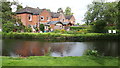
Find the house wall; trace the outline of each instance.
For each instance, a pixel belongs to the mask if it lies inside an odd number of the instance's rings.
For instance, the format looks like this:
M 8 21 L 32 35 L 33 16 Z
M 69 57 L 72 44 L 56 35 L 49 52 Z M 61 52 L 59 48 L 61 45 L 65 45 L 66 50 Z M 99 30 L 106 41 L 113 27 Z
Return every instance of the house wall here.
M 69 21 L 73 24 L 75 24 L 75 19 L 73 15 Z
M 42 17 L 40 16 L 44 16 L 44 20 L 40 20 L 41 23 L 45 23 L 50 21 L 51 20 L 51 16 L 49 12 L 45 9 L 43 9 L 43 10 L 40 14 L 39 16 Z M 50 20 L 47 20 L 47 18 L 50 18 Z
M 27 13 L 22 13 L 24 14 L 16 14 L 18 15 L 16 16 L 20 18 L 22 23 L 23 23 L 23 25 L 27 26 L 28 22 L 27 21 Z
M 59 18 L 52 18 L 51 21 L 59 21 Z
M 69 20 L 67 19 L 65 19 L 65 22 L 69 22 Z
M 20 18 L 22 23 L 24 23 L 22 24 L 26 26 L 31 25 L 36 25 L 37 22 L 38 24 L 38 15 L 32 15 L 32 19 L 33 20 L 29 21 L 29 15 L 30 15 L 32 14 L 24 13 L 22 14 L 17 14 L 17 18 L 18 16 Z
M 54 24 L 50 24 L 51 29 L 54 29 L 55 25 Z
M 59 20 L 59 21 L 64 22 L 65 22 L 65 17 L 63 13 L 60 13 Z
M 39 19 L 39 15 L 32 15 L 32 22 L 28 21 L 31 22 L 29 24 L 33 25 L 37 25 L 39 21 L 38 17 Z

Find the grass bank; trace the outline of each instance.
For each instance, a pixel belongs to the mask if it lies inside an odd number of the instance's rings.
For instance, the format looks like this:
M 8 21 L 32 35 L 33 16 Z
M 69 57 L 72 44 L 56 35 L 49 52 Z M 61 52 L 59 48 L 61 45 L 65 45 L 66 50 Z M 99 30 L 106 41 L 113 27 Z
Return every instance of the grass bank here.
M 13 33 L 2 33 L 2 38 L 5 39 L 34 39 L 45 40 L 58 41 L 62 40 L 63 41 L 82 41 L 97 40 L 119 40 L 120 38 L 120 34 L 114 34 L 100 33 L 93 33 L 79 34 L 67 34 L 53 33 L 17 33 L 11 32 Z
M 31 56 L 33 57 L 24 58 L 20 58 L 6 57 L 2 57 L 3 62 L 2 65 L 5 66 L 118 66 L 118 58 L 114 57 L 101 57 L 87 56 L 73 57 L 57 57 L 43 56 L 33 56 L 35 57 Z

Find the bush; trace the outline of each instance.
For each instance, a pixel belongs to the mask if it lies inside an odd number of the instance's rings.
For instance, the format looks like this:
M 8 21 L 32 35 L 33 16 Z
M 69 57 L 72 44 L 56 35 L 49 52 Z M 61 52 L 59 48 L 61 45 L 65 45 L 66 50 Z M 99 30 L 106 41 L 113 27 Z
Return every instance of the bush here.
M 85 29 L 85 27 L 77 26 L 71 26 L 70 29 L 73 30 Z
M 13 23 L 9 21 L 8 21 L 2 25 L 2 31 L 4 32 L 8 32 L 6 33 L 10 32 L 13 32 L 14 28 L 15 28 L 14 23 Z
M 56 33 L 60 33 L 60 31 L 61 30 L 57 29 L 52 32 Z
M 65 33 L 66 31 L 63 29 L 60 30 L 61 33 Z
M 86 54 L 84 55 L 95 56 L 99 56 L 98 51 L 96 50 L 87 50 Z
M 15 39 L 35 39 L 46 40 L 50 41 L 48 40 L 57 41 L 86 41 L 91 40 L 89 41 L 94 40 L 119 40 L 120 38 L 120 34 L 109 34 L 97 33 L 93 33 L 79 34 L 65 34 L 51 33 L 20 33 L 13 32 L 9 33 L 2 33 L 2 38 L 5 39 L 12 39 L 10 38 Z
M 99 20 L 95 22 L 94 22 L 90 25 L 92 25 L 92 31 L 96 33 L 105 33 L 106 32 L 105 28 L 106 26 L 106 22 L 103 20 Z
M 42 32 L 44 32 L 44 28 L 45 30 L 44 25 L 45 24 L 40 24 L 40 26 L 39 27 Z
M 28 27 L 25 27 L 24 31 L 27 32 L 32 32 L 32 28 Z

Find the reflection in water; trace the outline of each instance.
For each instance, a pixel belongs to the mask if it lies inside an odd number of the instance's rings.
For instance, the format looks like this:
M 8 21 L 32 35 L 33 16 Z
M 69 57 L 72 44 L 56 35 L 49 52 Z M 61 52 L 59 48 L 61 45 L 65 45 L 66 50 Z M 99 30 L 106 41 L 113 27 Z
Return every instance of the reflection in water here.
M 36 56 L 43 56 L 49 53 L 50 53 L 51 56 L 61 57 L 66 56 L 81 56 L 87 51 L 85 50 L 92 49 L 96 49 L 104 55 L 111 56 L 116 56 L 118 55 L 117 52 L 118 54 L 117 49 L 118 47 L 117 42 L 46 42 L 34 41 L 30 41 L 14 40 L 3 40 L 3 50 L 2 48 L 3 54 L 1 55 L 6 56 L 21 57 Z
M 48 54 L 49 49 L 49 47 L 46 43 L 44 46 L 39 42 L 31 42 L 28 41 L 24 42 L 20 45 L 16 47 L 15 47 L 14 51 L 16 55 L 19 55 L 23 57 L 32 56 L 42 56 L 46 54 L 47 52 Z M 40 44 L 42 45 L 39 45 Z

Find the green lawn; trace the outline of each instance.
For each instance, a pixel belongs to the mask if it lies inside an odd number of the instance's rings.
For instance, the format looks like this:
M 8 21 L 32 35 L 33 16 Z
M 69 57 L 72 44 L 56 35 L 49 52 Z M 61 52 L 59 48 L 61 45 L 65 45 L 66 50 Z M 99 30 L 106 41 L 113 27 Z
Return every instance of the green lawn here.
M 101 57 L 87 56 L 73 57 L 57 57 L 43 56 L 33 56 L 35 57 L 22 58 L 18 58 L 6 57 L 2 57 L 3 63 L 2 65 L 5 66 L 118 66 L 118 58 L 114 57 Z

